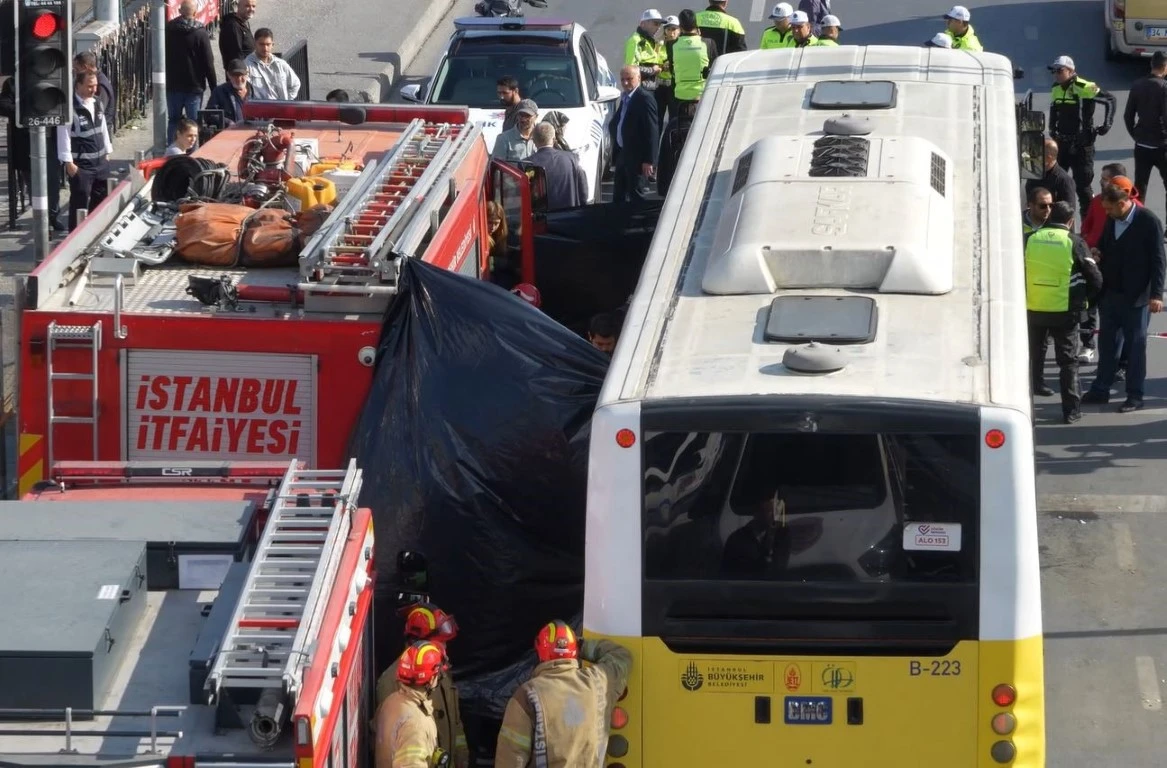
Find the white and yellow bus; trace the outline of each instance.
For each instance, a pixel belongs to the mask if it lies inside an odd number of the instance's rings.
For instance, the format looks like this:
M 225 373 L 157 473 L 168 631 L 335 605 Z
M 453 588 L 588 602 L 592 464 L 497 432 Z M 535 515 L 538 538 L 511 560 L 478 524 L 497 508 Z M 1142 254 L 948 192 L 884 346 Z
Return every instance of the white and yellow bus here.
M 1019 190 L 1018 139 L 1011 64 L 1003 56 L 937 49 L 847 46 L 750 52 L 718 58 L 685 146 L 661 219 L 595 414 L 590 448 L 584 632 L 618 640 L 635 652 L 635 672 L 614 716 L 606 765 L 633 768 L 760 765 L 788 768 L 958 768 L 1045 765 L 1042 630 Z

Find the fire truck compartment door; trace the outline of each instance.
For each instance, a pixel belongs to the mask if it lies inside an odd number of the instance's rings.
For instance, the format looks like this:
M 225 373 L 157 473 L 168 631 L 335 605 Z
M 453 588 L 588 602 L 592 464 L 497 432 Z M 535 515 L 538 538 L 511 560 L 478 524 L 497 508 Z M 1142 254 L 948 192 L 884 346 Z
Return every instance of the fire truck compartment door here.
M 290 355 L 238 352 L 139 350 L 127 350 L 125 393 L 125 458 L 129 460 L 270 460 L 300 458 L 315 467 L 316 384 L 316 358 L 311 355 Z

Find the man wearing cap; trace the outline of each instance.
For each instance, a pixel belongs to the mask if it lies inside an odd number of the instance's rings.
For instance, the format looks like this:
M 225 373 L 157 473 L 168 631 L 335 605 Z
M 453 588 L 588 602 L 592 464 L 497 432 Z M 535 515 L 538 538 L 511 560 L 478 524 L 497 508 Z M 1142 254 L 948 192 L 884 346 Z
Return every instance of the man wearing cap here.
M 813 35 L 809 17 L 805 11 L 795 11 L 791 17 L 791 26 L 794 42 L 793 47 L 797 48 L 815 46 L 818 42 L 818 38 Z
M 658 82 L 656 96 L 658 107 L 658 117 L 662 130 L 667 121 L 672 115 L 666 118 L 666 113 L 671 113 L 673 109 L 675 77 L 672 68 L 671 50 L 674 42 L 678 39 L 680 32 L 680 25 L 679 18 L 673 14 L 665 18 L 662 30 L 661 51 L 662 58 L 661 71 L 656 78 Z
M 718 53 L 727 53 L 738 52 L 747 50 L 744 29 L 740 21 L 726 12 L 727 0 L 711 0 L 710 5 L 704 10 L 696 14 L 697 22 L 701 35 L 714 41 Z
M 1094 176 L 1094 148 L 1096 137 L 1110 131 L 1116 111 L 1116 98 L 1092 82 L 1084 79 L 1076 73 L 1074 61 L 1067 55 L 1057 57 L 1048 68 L 1056 78 L 1052 88 L 1049 118 L 1049 134 L 1059 145 L 1058 165 L 1072 173 L 1081 215 L 1085 216 L 1092 198 L 1092 184 Z M 1106 106 L 1103 125 L 1096 128 L 1094 124 L 1095 105 L 1098 101 Z
M 530 99 L 521 99 L 516 110 L 517 118 L 515 127 L 500 133 L 494 146 L 492 158 L 507 162 L 518 162 L 526 159 L 537 150 L 533 142 L 533 131 L 538 113 L 537 103 Z
M 642 14 L 639 25 L 630 38 L 626 41 L 624 61 L 624 66 L 635 66 L 639 68 L 642 87 L 653 95 L 658 105 L 658 113 L 662 113 L 660 97 L 657 93 L 658 87 L 658 78 L 666 61 L 663 45 L 656 40 L 656 35 L 665 21 L 657 9 L 647 9 Z
M 790 20 L 794 11 L 790 4 L 784 2 L 776 4 L 768 17 L 774 24 L 763 32 L 760 43 L 759 48 L 764 50 L 768 49 L 794 47 L 794 43 Z
M 943 17 L 946 21 L 946 32 L 952 39 L 952 49 L 963 50 L 975 52 L 980 52 L 984 50 L 971 25 L 971 14 L 967 7 L 955 5 Z
M 841 31 L 841 22 L 837 16 L 828 14 L 822 18 L 819 36 L 815 45 L 817 46 L 838 47 L 838 38 Z
M 206 106 L 206 110 L 222 110 L 224 127 L 243 121 L 243 106 L 250 96 L 248 81 L 248 69 L 243 59 L 237 59 L 226 65 L 227 81 L 217 86 L 211 93 Z

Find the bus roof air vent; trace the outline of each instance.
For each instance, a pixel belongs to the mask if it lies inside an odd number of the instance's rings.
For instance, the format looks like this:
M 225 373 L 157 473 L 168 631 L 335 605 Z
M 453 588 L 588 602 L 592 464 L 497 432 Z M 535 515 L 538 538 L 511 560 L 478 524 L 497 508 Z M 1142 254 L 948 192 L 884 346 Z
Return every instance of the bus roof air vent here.
M 855 117 L 845 114 L 839 117 L 828 118 L 824 123 L 823 132 L 828 135 L 843 136 L 865 136 L 870 134 L 873 129 L 870 119 L 866 117 Z
M 792 343 L 820 342 L 836 344 L 865 344 L 874 340 L 877 326 L 877 307 L 874 298 L 862 296 L 832 296 L 791 295 L 776 297 L 771 303 L 764 331 L 764 341 Z
M 842 369 L 847 365 L 841 350 L 815 342 L 811 343 L 788 348 L 783 355 L 783 366 L 790 371 L 803 374 L 823 374 L 832 373 Z
M 782 289 L 823 289 L 930 295 L 947 294 L 954 286 L 955 206 L 963 202 L 954 197 L 954 173 L 965 173 L 932 141 L 914 136 L 816 134 L 812 135 L 767 135 L 742 150 L 718 195 L 726 195 L 701 278 L 702 291 L 713 295 L 773 294 Z M 841 127 L 828 121 L 825 128 Z

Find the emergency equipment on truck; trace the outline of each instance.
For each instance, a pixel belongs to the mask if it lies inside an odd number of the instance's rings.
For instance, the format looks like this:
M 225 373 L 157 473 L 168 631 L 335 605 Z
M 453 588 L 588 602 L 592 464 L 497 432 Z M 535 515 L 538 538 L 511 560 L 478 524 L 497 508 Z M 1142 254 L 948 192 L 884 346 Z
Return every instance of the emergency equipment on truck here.
M 529 218 L 539 175 L 491 160 L 480 131 L 463 108 L 252 102 L 246 108 L 247 124 L 228 127 L 191 156 L 173 157 L 146 178 L 135 171 L 18 288 L 21 329 L 19 489 L 24 494 L 57 461 L 303 460 L 312 466 L 338 467 L 370 383 L 383 313 L 396 288 L 401 259 L 413 258 L 475 278 L 490 278 L 488 199 Z M 534 225 L 516 234 L 510 252 L 521 280 L 532 281 Z
M 190 768 L 203 762 L 310 768 L 324 765 L 360 767 L 368 764 L 368 726 L 372 712 L 371 624 L 373 531 L 370 511 L 356 507 L 363 476 L 353 460 L 343 470 L 309 470 L 295 460 L 287 465 L 257 462 L 188 464 L 89 462 L 63 463 L 24 500 L 0 503 L 4 532 L 0 541 L 0 597 L 7 615 L 0 634 L 0 764 L 32 765 L 65 750 L 72 764 L 166 762 L 169 768 Z M 166 582 L 170 561 L 176 562 L 177 583 Z M 156 586 L 152 568 L 161 562 L 161 583 Z M 267 519 L 257 541 L 256 517 Z

